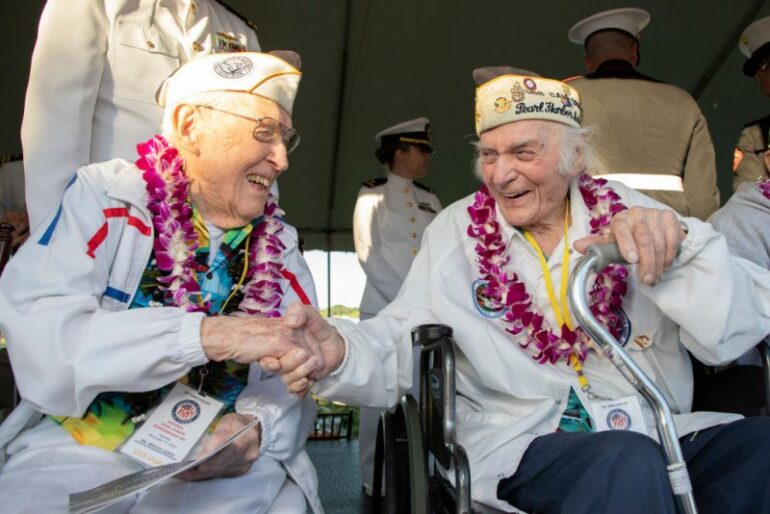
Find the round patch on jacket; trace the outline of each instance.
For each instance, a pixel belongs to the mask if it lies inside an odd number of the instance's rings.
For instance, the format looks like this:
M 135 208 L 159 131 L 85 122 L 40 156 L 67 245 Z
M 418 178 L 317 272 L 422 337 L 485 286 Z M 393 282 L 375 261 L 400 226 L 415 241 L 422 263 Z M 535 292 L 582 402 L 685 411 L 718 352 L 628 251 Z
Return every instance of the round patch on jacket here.
M 620 308 L 616 311 L 621 325 L 620 332 L 617 341 L 621 346 L 625 346 L 628 342 L 630 338 L 632 326 L 629 318 L 622 308 Z
M 503 315 L 505 307 L 496 303 L 485 294 L 484 291 L 489 281 L 478 279 L 472 284 L 472 295 L 474 304 L 479 312 L 484 316 L 490 318 L 497 318 Z

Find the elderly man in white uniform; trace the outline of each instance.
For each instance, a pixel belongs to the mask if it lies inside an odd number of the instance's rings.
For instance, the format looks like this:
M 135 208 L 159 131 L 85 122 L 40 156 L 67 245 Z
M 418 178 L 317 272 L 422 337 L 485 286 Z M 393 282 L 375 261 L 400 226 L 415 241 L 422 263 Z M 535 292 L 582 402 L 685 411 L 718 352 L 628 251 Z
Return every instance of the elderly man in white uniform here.
M 179 437 L 192 443 L 212 429 L 201 450 L 204 454 L 251 421 L 259 421 L 228 448 L 182 476 L 120 502 L 118 512 L 304 512 L 308 503 L 314 513 L 321 513 L 315 472 L 303 446 L 315 418 L 315 402 L 290 395 L 280 378 L 255 364 L 264 355 L 308 348 L 279 318 L 291 302 L 316 303 L 311 274 L 299 251 L 297 231 L 286 223 L 269 187 L 288 166 L 287 155 L 299 141 L 290 116 L 301 74 L 299 58 L 294 52 L 217 54 L 195 59 L 165 81 L 158 100 L 165 108 L 163 133 L 138 146 L 137 164 L 117 159 L 80 168 L 65 193 L 60 208 L 51 214 L 9 263 L 0 280 L 0 329 L 7 337 L 9 353 L 23 401 L 0 428 L 0 504 L 5 512 L 67 512 L 67 495 L 142 469 L 187 458 Z
M 387 170 L 387 176 L 373 179 L 363 183 L 356 202 L 353 221 L 354 240 L 357 256 L 367 278 L 360 306 L 361 320 L 371 318 L 395 298 L 418 250 L 423 231 L 442 208 L 433 190 L 415 180 L 426 176 L 432 148 L 430 144 L 430 124 L 426 117 L 406 121 L 380 131 L 375 137 L 378 146 L 374 154 Z M 360 469 L 363 485 L 367 493 L 371 495 L 376 431 L 379 415 L 383 410 L 363 408 L 360 415 L 359 444 Z
M 280 366 L 291 391 L 305 391 L 319 376 L 330 373 L 313 388 L 321 396 L 364 405 L 392 405 L 411 384 L 411 328 L 428 322 L 451 325 L 457 342 L 457 437 L 469 455 L 474 500 L 508 512 L 568 513 L 675 513 L 675 506 L 663 454 L 657 442 L 654 417 L 643 399 L 606 358 L 593 351 L 585 333 L 575 325 L 565 297 L 569 274 L 589 242 L 615 240 L 631 266 L 609 266 L 596 275 L 589 297 L 592 310 L 663 392 L 671 405 L 701 512 L 770 512 L 770 418 L 739 419 L 738 415 L 690 411 L 692 392 L 691 366 L 687 350 L 710 365 L 730 361 L 748 350 L 770 330 L 770 273 L 752 263 L 730 255 L 723 237 L 696 218 L 679 218 L 673 211 L 622 184 L 589 177 L 593 154 L 580 123 L 579 93 L 560 81 L 512 74 L 491 76 L 477 69 L 476 129 L 479 136 L 477 170 L 483 184 L 479 191 L 447 207 L 425 231 L 422 247 L 397 298 L 374 318 L 355 324 L 339 320 L 324 321 L 313 309 L 305 309 L 303 322 L 326 356 L 321 369 L 315 358 L 299 359 L 293 354 L 271 364 L 271 370 Z M 625 424 L 608 423 L 607 404 L 621 403 Z M 646 431 L 605 430 L 615 425 Z
M 47 214 L 58 206 L 66 185 L 79 167 L 115 158 L 134 159 L 136 144 L 154 134 L 161 123 L 163 111 L 155 102 L 155 96 L 163 80 L 180 65 L 198 57 L 217 52 L 260 51 L 254 26 L 218 0 L 49 0 L 44 7 L 32 60 L 21 133 L 25 164 L 27 205 L 32 229 L 37 228 Z

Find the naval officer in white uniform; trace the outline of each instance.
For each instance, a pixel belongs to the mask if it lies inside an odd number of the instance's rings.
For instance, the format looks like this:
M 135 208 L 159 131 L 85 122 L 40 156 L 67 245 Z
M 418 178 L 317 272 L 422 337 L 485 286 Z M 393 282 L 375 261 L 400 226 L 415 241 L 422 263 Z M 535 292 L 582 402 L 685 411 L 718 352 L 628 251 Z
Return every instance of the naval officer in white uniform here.
M 259 51 L 260 47 L 254 26 L 221 2 L 213 0 L 49 0 L 43 10 L 32 60 L 21 133 L 24 157 L 27 205 L 31 228 L 35 228 L 50 211 L 58 207 L 66 186 L 78 168 L 87 164 L 117 158 L 135 159 L 137 141 L 144 141 L 157 132 L 164 111 L 155 102 L 156 92 L 166 77 L 181 65 L 197 57 L 217 52 Z

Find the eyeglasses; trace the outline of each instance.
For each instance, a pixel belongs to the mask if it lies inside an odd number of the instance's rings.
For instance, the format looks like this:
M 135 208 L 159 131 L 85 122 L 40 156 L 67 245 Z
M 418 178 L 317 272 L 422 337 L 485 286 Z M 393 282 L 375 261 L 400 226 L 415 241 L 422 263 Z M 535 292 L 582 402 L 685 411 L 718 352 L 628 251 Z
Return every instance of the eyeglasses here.
M 203 108 L 240 118 L 257 123 L 252 134 L 255 140 L 262 143 L 266 143 L 270 144 L 276 141 L 276 136 L 279 135 L 288 153 L 293 152 L 300 143 L 300 135 L 295 129 L 287 127 L 279 121 L 269 117 L 255 118 L 205 105 L 196 105 L 196 107 Z

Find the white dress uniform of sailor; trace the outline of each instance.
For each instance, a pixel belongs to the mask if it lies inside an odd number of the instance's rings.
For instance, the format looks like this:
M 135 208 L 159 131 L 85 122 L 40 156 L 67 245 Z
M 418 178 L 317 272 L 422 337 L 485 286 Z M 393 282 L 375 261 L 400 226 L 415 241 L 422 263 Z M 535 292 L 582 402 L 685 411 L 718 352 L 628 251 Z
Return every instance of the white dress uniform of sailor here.
M 423 232 L 441 209 L 440 201 L 431 189 L 410 179 L 389 172 L 386 178 L 378 178 L 365 182 L 359 192 L 355 208 L 353 223 L 354 240 L 357 256 L 367 278 L 360 306 L 360 320 L 371 318 L 395 299 L 415 257 L 418 253 Z M 361 408 L 359 431 L 359 457 L 362 481 L 367 491 L 371 493 L 377 425 L 382 410 Z M 404 143 L 427 147 L 431 153 L 427 118 L 417 118 L 386 129 L 379 133 L 376 139 L 382 145 Z M 419 350 L 415 349 L 413 376 L 419 374 Z
M 704 220 L 719 207 L 719 192 L 716 180 L 715 151 L 705 118 L 692 96 L 682 89 L 646 76 L 636 71 L 632 63 L 619 59 L 602 62 L 593 73 L 565 81 L 580 93 L 583 110 L 583 126 L 596 128 L 592 143 L 606 168 L 601 176 L 622 182 L 671 207 L 684 216 L 692 216 Z M 570 30 L 568 36 L 571 42 L 582 44 L 599 31 L 619 31 L 637 39 L 640 31 L 648 24 L 650 17 L 645 10 L 633 8 L 623 8 L 598 13 L 576 23 Z
M 733 189 L 737 190 L 740 185 L 745 182 L 754 182 L 769 175 L 764 163 L 763 154 L 768 148 L 768 133 L 770 129 L 770 114 L 759 119 L 748 123 L 743 127 L 734 151 L 733 168 Z M 760 77 L 758 72 L 770 73 L 761 67 L 770 60 L 770 16 L 755 21 L 746 28 L 739 39 L 739 48 L 741 52 L 747 59 L 743 66 L 743 73 L 747 76 L 756 78 L 760 83 L 768 77 Z M 763 86 L 763 94 L 768 96 Z
M 155 95 L 163 80 L 182 64 L 202 55 L 218 52 L 260 51 L 255 28 L 220 2 L 212 0 L 49 0 L 44 8 L 32 60 L 21 133 L 25 162 L 27 204 L 31 228 L 35 228 L 51 210 L 57 208 L 66 185 L 78 168 L 87 164 L 121 157 L 133 162 L 136 157 L 135 145 L 159 132 L 163 111 L 155 102 Z
M 354 213 L 354 240 L 358 259 L 367 276 L 366 284 L 360 306 L 361 319 L 371 318 L 395 298 L 418 250 L 422 233 L 441 209 L 440 201 L 432 190 L 421 184 L 388 172 L 387 178 L 374 179 L 364 183 L 359 192 Z

